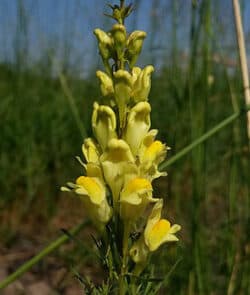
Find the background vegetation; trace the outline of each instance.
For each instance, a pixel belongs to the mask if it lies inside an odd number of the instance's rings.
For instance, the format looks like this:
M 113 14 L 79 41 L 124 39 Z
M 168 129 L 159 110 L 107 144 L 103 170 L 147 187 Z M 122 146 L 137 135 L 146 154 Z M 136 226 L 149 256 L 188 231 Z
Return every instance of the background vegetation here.
M 60 229 L 52 222 L 63 210 L 67 220 L 80 221 L 82 217 L 79 205 L 75 200 L 65 201 L 66 195 L 61 195 L 59 187 L 72 177 L 79 175 L 81 169 L 73 159 L 74 155 L 80 155 L 83 138 L 90 133 L 90 119 L 93 101 L 100 97 L 95 71 L 99 65 L 99 59 L 94 38 L 90 32 L 97 26 L 108 28 L 108 21 L 102 14 L 104 3 L 98 0 L 89 5 L 82 1 L 71 1 L 70 8 L 64 3 L 60 8 L 65 20 L 57 24 L 53 17 L 54 10 L 48 12 L 47 20 L 38 1 L 13 0 L 11 5 L 6 1 L 1 1 L 0 10 L 11 20 L 13 11 L 17 15 L 12 25 L 2 20 L 0 53 L 1 60 L 0 69 L 0 185 L 1 189 L 0 208 L 0 248 L 14 245 L 22 240 L 23 228 L 29 222 L 33 239 L 42 232 L 45 241 Z M 166 197 L 167 215 L 183 226 L 179 245 L 163 247 L 160 256 L 155 257 L 160 277 L 164 276 L 166 285 L 163 294 L 250 294 L 250 235 L 249 198 L 250 160 L 245 115 L 168 168 L 168 177 L 156 183 L 156 194 Z M 130 30 L 137 28 L 147 30 L 148 34 L 140 64 L 152 63 L 156 66 L 150 98 L 152 105 L 152 126 L 160 130 L 159 137 L 171 147 L 169 158 L 198 137 L 244 105 L 243 90 L 239 68 L 231 2 L 210 0 L 194 1 L 142 1 L 136 0 L 136 9 L 128 24 Z M 55 254 L 58 259 L 86 274 L 86 269 L 96 269 L 93 257 L 85 246 L 80 250 L 76 242 L 72 256 L 72 249 Z M 249 9 L 247 1 L 242 1 L 243 16 L 247 19 Z M 32 18 L 42 29 L 46 22 L 47 26 L 39 32 L 34 29 Z M 247 41 L 249 36 L 249 21 L 245 20 Z M 89 230 L 85 235 L 90 236 Z M 64 294 L 58 289 L 59 294 Z

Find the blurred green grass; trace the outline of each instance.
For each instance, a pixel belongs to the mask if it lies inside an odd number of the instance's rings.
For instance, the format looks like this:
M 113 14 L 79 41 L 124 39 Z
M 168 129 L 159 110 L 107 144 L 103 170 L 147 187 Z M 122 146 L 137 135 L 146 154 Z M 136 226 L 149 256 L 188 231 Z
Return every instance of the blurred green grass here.
M 163 294 L 229 294 L 250 294 L 250 255 L 249 251 L 250 243 L 249 192 L 250 166 L 248 142 L 246 135 L 246 121 L 243 115 L 238 121 L 218 133 L 168 169 L 168 177 L 155 183 L 155 194 L 165 197 L 168 216 L 183 226 L 179 245 L 162 249 L 159 259 L 159 277 L 169 272 L 174 264 L 179 261 L 168 278 Z M 67 181 L 79 175 L 81 169 L 73 159 L 74 155 L 80 155 L 83 139 L 71 104 L 58 76 L 52 74 L 53 57 L 49 62 L 19 70 L 19 66 L 2 62 L 0 66 L 0 123 L 1 127 L 0 184 L 1 190 L 0 211 L 8 210 L 12 203 L 21 201 L 23 214 L 39 211 L 41 202 L 48 218 L 56 213 L 58 199 L 62 196 L 58 188 Z M 214 27 L 215 11 L 216 7 L 211 6 L 212 1 L 206 0 L 199 5 L 190 2 L 191 17 L 190 28 L 190 49 L 188 57 L 182 56 L 176 37 L 177 24 L 173 16 L 172 37 L 172 50 L 167 61 L 165 56 L 161 62 L 161 67 L 153 77 L 150 99 L 152 106 L 152 127 L 159 129 L 159 137 L 171 147 L 170 157 L 239 108 L 244 105 L 240 73 L 235 66 L 229 69 L 225 61 Z M 91 135 L 90 119 L 93 101 L 100 98 L 97 81 L 92 74 L 87 78 L 80 78 L 72 72 L 65 71 L 62 74 L 72 95 L 73 103 L 76 107 L 81 123 L 87 134 Z M 157 31 L 157 25 L 152 21 L 152 32 Z M 220 61 L 214 57 L 218 51 L 221 55 Z M 177 7 L 173 6 L 172 15 L 175 16 Z

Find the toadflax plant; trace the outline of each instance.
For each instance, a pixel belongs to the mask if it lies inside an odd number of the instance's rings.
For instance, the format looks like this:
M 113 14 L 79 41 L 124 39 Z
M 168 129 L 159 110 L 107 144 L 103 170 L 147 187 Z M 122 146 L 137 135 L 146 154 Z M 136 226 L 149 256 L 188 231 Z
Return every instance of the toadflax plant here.
M 154 70 L 153 66 L 149 65 L 142 69 L 135 66 L 138 57 L 141 51 L 146 32 L 140 31 L 135 31 L 128 35 L 123 21 L 132 12 L 132 5 L 127 5 L 121 0 L 119 5 L 109 5 L 112 10 L 112 15 L 107 15 L 116 21 L 109 33 L 95 28 L 94 33 L 98 41 L 99 50 L 106 72 L 98 70 L 96 74 L 99 80 L 103 101 L 94 103 L 92 117 L 92 123 L 93 137 L 85 139 L 81 149 L 85 159 L 83 175 L 79 176 L 74 183 L 69 183 L 61 190 L 73 192 L 78 195 L 84 204 L 87 212 L 95 225 L 99 234 L 96 244 L 99 251 L 102 265 L 107 274 L 103 284 L 99 286 L 94 286 L 89 279 L 83 279 L 86 294 L 156 294 L 160 283 L 152 280 L 152 266 L 149 261 L 151 253 L 157 250 L 163 243 L 177 241 L 178 239 L 175 235 L 180 229 L 179 225 L 171 225 L 167 219 L 162 218 L 163 199 L 153 197 L 152 180 L 167 174 L 158 170 L 158 165 L 165 159 L 168 148 L 165 144 L 155 139 L 158 131 L 150 128 L 151 123 L 150 118 L 151 107 L 148 101 L 148 97 L 151 86 L 151 75 Z

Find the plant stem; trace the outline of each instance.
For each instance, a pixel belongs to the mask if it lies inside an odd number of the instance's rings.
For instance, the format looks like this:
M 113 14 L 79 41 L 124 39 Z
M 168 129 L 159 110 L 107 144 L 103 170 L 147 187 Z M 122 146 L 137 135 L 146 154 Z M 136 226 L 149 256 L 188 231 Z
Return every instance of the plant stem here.
M 75 121 L 78 128 L 80 132 L 82 138 L 86 138 L 87 137 L 87 133 L 81 119 L 76 103 L 71 91 L 69 87 L 65 76 L 62 72 L 58 70 L 58 74 L 60 83 L 65 96 L 67 99 L 71 110 Z
M 124 283 L 125 279 L 125 276 L 127 272 L 127 267 L 128 247 L 129 235 L 131 226 L 130 222 L 126 221 L 128 222 L 124 222 L 123 240 L 122 249 L 122 256 L 123 254 L 122 260 L 122 264 L 120 273 L 119 290 L 120 293 L 118 294 L 122 295 L 125 294 L 125 287 Z
M 32 266 L 36 264 L 46 256 L 66 242 L 69 241 L 71 235 L 75 235 L 81 231 L 88 223 L 86 221 L 78 225 L 70 231 L 70 235 L 66 235 L 66 234 L 63 235 L 51 243 L 40 252 L 28 261 L 22 265 L 13 273 L 7 277 L 1 282 L 0 283 L 0 289 L 3 289 L 16 280 L 26 272 L 30 269 L 32 268 Z
M 239 54 L 243 84 L 244 89 L 245 101 L 246 105 L 250 105 L 250 92 L 249 81 L 248 70 L 246 52 L 244 36 L 244 32 L 243 31 L 241 14 L 240 10 L 239 1 L 237 0 L 232 0 L 233 4 L 235 20 L 235 24 L 237 37 L 238 46 L 239 50 Z M 250 144 L 250 112 L 248 112 L 247 115 L 247 126 L 248 138 Z

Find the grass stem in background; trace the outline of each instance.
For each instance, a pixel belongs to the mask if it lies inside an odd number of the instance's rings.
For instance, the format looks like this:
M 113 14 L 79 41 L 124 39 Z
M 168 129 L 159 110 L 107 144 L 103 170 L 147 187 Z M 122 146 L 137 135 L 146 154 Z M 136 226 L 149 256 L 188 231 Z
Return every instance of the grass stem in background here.
M 83 122 L 82 122 L 76 105 L 75 100 L 71 91 L 69 87 L 65 76 L 60 69 L 58 63 L 57 65 L 57 72 L 61 86 L 65 96 L 67 99 L 74 118 L 78 129 L 79 129 L 81 136 L 83 139 L 87 137 L 87 133 L 84 126 Z
M 240 9 L 239 2 L 238 0 L 232 0 L 233 2 L 235 20 L 235 24 L 237 37 L 238 46 L 239 50 L 239 54 L 243 84 L 244 89 L 245 101 L 246 105 L 250 105 L 250 96 L 249 79 L 247 61 L 245 43 L 244 34 L 242 25 L 242 21 Z M 247 129 L 249 142 L 250 144 L 250 112 L 248 112 L 247 115 Z

